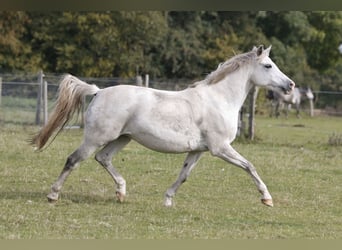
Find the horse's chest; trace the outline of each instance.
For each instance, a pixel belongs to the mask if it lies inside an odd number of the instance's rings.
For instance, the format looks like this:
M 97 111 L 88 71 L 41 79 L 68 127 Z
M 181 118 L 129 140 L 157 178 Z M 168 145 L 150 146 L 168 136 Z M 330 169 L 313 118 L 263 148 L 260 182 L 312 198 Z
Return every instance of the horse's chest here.
M 233 111 L 227 110 L 220 110 L 220 112 L 215 112 L 209 111 L 205 120 L 206 121 L 203 125 L 208 134 L 216 134 L 217 136 L 221 136 L 225 138 L 234 138 L 236 134 L 238 125 L 238 113 Z

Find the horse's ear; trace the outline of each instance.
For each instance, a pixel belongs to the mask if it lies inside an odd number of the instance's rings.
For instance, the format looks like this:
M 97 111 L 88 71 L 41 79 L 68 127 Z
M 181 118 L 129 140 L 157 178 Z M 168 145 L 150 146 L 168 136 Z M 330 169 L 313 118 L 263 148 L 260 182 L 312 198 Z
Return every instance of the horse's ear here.
M 259 56 L 263 53 L 264 49 L 263 45 L 260 45 L 257 49 L 256 54 L 257 52 L 257 56 Z
M 265 48 L 264 53 L 268 56 L 269 56 L 271 48 L 272 48 L 272 45 L 270 45 L 266 50 Z

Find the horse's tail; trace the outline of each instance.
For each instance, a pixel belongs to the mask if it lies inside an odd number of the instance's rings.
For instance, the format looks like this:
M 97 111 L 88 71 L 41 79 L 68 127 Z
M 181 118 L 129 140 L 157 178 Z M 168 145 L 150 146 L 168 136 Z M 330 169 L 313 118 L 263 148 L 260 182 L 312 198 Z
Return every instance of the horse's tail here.
M 44 125 L 38 133 L 31 139 L 31 144 L 36 146 L 37 150 L 43 148 L 55 130 L 56 131 L 58 129 L 56 136 L 64 127 L 67 123 L 73 116 L 76 111 L 80 112 L 83 105 L 84 96 L 88 95 L 92 95 L 97 93 L 99 89 L 96 85 L 91 85 L 69 74 L 64 76 L 60 84 L 58 91 L 58 96 L 55 105 L 54 109 L 51 114 L 46 125 Z

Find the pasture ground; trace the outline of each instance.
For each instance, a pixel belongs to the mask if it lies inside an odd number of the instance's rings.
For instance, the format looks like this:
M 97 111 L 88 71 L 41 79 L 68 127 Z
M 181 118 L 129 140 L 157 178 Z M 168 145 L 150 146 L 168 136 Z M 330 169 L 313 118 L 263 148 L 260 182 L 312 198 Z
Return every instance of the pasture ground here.
M 257 116 L 256 125 L 257 140 L 253 143 L 238 140 L 232 145 L 244 156 L 253 163 L 272 194 L 275 205 L 272 209 L 261 204 L 259 195 L 252 180 L 244 171 L 213 157 L 208 152 L 203 156 L 198 165 L 176 195 L 174 208 L 166 208 L 162 205 L 164 192 L 176 178 L 182 165 L 185 155 L 160 154 L 146 149 L 135 143 L 130 144 L 114 158 L 113 162 L 126 180 L 128 196 L 124 204 L 116 203 L 113 183 L 110 177 L 93 158 L 86 160 L 68 179 L 63 188 L 60 199 L 54 206 L 47 202 L 46 195 L 59 174 L 67 157 L 79 144 L 82 138 L 82 130 L 68 130 L 61 133 L 48 149 L 37 154 L 26 142 L 37 127 L 0 124 L 0 239 L 342 239 L 342 145 L 329 145 L 329 137 L 342 134 L 342 119 L 330 117 L 275 119 Z

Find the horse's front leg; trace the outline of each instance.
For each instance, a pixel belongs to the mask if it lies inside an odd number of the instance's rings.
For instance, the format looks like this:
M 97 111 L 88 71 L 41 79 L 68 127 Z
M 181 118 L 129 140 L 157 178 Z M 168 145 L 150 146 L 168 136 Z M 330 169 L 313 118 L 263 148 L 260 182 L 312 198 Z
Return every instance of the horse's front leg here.
M 191 171 L 195 166 L 199 159 L 202 154 L 202 152 L 189 152 L 184 162 L 183 167 L 175 183 L 166 191 L 164 205 L 168 207 L 172 206 L 172 199 L 173 197 L 176 193 L 181 184 L 185 182 Z
M 296 114 L 297 118 L 300 118 L 300 103 L 296 103 Z
M 223 146 L 215 149 L 211 149 L 211 152 L 213 155 L 218 157 L 239 167 L 240 167 L 250 174 L 257 187 L 258 190 L 262 195 L 261 199 L 262 203 L 268 206 L 273 207 L 273 203 L 272 198 L 266 186 L 259 176 L 254 166 L 247 160 L 231 147 L 231 145 L 227 143 L 226 142 Z

